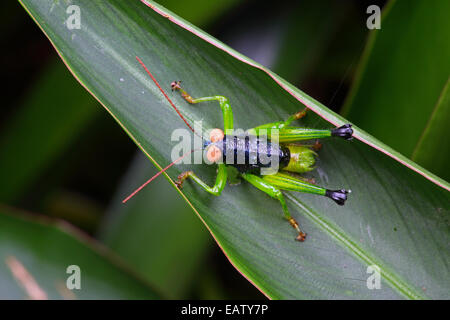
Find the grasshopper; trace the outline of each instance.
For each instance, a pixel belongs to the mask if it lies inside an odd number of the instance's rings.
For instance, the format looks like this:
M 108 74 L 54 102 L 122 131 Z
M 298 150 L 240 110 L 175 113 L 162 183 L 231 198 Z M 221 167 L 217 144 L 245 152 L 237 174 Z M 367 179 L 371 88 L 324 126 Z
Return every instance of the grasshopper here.
M 329 197 L 339 205 L 344 205 L 350 190 L 330 190 L 317 185 L 310 179 L 294 176 L 289 173 L 300 174 L 305 173 L 314 169 L 316 151 L 322 146 L 317 140 L 315 145 L 301 144 L 293 144 L 293 142 L 330 137 L 340 137 L 347 140 L 352 139 L 353 131 L 350 124 L 346 124 L 337 128 L 326 130 L 305 128 L 290 126 L 293 121 L 300 119 L 306 115 L 306 109 L 296 113 L 284 121 L 280 121 L 264 124 L 248 130 L 248 135 L 242 136 L 230 134 L 233 130 L 233 112 L 228 98 L 218 95 L 198 98 L 194 98 L 183 89 L 179 80 L 171 83 L 171 91 L 178 91 L 189 104 L 217 101 L 221 109 L 224 123 L 223 130 L 218 128 L 211 130 L 208 140 L 204 141 L 202 150 L 206 150 L 206 156 L 210 163 L 217 164 L 218 168 L 215 184 L 211 187 L 192 171 L 187 171 L 180 174 L 175 182 L 176 186 L 181 189 L 184 182 L 189 179 L 196 183 L 207 192 L 218 197 L 226 185 L 228 173 L 227 166 L 232 165 L 238 170 L 240 177 L 268 195 L 280 202 L 285 218 L 297 232 L 296 240 L 305 241 L 306 233 L 301 230 L 299 224 L 290 214 L 282 191 L 287 190 L 314 194 Z M 135 57 L 149 75 L 171 105 L 192 131 L 194 131 L 141 60 Z M 156 177 L 185 156 L 173 162 L 144 184 L 122 202 L 125 202 Z M 269 174 L 261 175 L 261 169 L 270 167 L 275 160 L 280 171 Z M 238 154 L 242 155 L 240 162 L 228 161 L 230 157 L 234 158 Z M 272 136 L 275 132 L 277 136 L 276 142 L 272 141 Z M 270 159 L 264 162 L 260 159 Z

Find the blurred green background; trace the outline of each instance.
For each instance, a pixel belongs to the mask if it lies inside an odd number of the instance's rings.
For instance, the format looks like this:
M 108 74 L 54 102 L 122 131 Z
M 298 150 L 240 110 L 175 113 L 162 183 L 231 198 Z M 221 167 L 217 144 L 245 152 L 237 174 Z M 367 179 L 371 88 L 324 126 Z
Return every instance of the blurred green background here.
M 18 234 L 28 231 L 34 233 L 27 223 L 10 221 L 10 217 L 23 216 L 12 207 L 27 211 L 26 216 L 42 215 L 66 221 L 89 234 L 111 250 L 102 259 L 112 259 L 119 269 L 151 287 L 163 298 L 235 299 L 243 298 L 260 299 L 265 297 L 241 276 L 229 263 L 198 218 L 163 177 L 159 178 L 146 188 L 139 200 L 124 206 L 119 196 L 132 190 L 157 172 L 114 120 L 75 80 L 60 60 L 44 35 L 17 2 L 5 1 L 1 5 L 2 41 L 5 45 L 1 61 L 4 77 L 3 104 L 0 121 L 0 201 L 5 220 L 0 227 L 0 232 L 10 225 L 9 231 Z M 418 63 L 408 76 L 419 77 L 416 72 L 435 82 L 427 87 L 430 96 L 416 106 L 398 96 L 398 113 L 392 114 L 391 123 L 382 121 L 390 111 L 382 108 L 383 93 L 392 96 L 391 89 L 396 76 L 402 75 L 407 67 L 395 62 L 409 57 L 395 55 L 394 47 L 398 41 L 404 47 L 403 51 L 439 60 L 441 69 L 448 71 L 448 46 L 436 57 L 427 52 L 417 52 L 433 29 L 415 35 L 416 44 L 403 34 L 380 36 L 381 45 L 375 48 L 378 52 L 370 53 L 370 45 L 375 41 L 366 26 L 368 5 L 390 6 L 385 1 L 337 0 L 303 1 L 278 1 L 276 5 L 253 0 L 194 0 L 190 1 L 160 0 L 159 3 L 244 54 L 268 67 L 336 112 L 340 112 L 373 135 L 406 155 L 420 160 L 427 169 L 448 180 L 449 174 L 445 161 L 449 144 L 440 145 L 441 158 L 429 159 L 414 148 L 420 139 L 427 139 L 421 133 L 445 84 L 448 80 L 448 73 L 442 72 L 428 62 Z M 410 27 L 425 23 L 427 6 L 412 8 L 404 7 L 390 23 L 402 23 Z M 414 123 L 409 119 L 400 122 L 402 128 L 411 126 L 411 138 L 395 134 L 395 119 L 401 119 L 404 114 L 423 112 L 422 123 Z M 31 245 L 35 240 L 32 235 L 18 241 L 22 244 L 18 250 L 30 250 L 42 260 L 48 259 L 47 252 Z M 25 298 L 23 291 L 1 287 L 0 298 Z M 14 287 L 10 274 L 1 260 L 0 283 L 8 283 Z M 382 80 L 377 73 L 383 64 L 388 62 L 391 82 Z M 12 245 L 6 236 L 0 238 L 0 253 Z M 52 297 L 65 298 L 57 289 Z M 368 59 L 371 54 L 383 59 Z M 438 38 L 431 45 L 441 45 Z M 118 280 L 118 293 L 123 284 Z M 447 107 L 444 119 L 449 119 Z M 54 229 L 40 232 L 50 234 Z M 105 297 L 102 291 L 96 297 Z

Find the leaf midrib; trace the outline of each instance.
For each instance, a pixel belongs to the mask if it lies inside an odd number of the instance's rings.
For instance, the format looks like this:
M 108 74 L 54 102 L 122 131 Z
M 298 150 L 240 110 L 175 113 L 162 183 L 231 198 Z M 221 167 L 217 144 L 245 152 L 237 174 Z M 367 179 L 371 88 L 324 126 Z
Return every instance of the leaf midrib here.
M 427 299 L 400 279 L 400 277 L 386 268 L 383 263 L 372 257 L 368 254 L 360 247 L 354 241 L 335 225 L 325 218 L 298 200 L 288 192 L 286 192 L 285 197 L 298 207 L 307 217 L 311 221 L 343 247 L 353 254 L 363 262 L 369 265 L 376 265 L 380 268 L 383 278 L 395 289 L 409 299 Z

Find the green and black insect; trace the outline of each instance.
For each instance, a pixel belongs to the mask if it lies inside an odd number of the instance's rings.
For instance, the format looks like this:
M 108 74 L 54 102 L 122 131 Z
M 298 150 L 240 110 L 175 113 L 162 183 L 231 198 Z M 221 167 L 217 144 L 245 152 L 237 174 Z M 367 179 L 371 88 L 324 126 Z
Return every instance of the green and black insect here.
M 353 131 L 350 124 L 346 124 L 340 127 L 328 130 L 310 129 L 291 126 L 292 122 L 301 118 L 306 115 L 306 109 L 296 113 L 286 120 L 265 124 L 249 130 L 247 135 L 242 136 L 229 134 L 233 129 L 233 113 L 228 99 L 223 96 L 213 96 L 198 98 L 191 97 L 181 86 L 180 81 L 176 81 L 171 84 L 172 91 L 179 91 L 181 95 L 188 103 L 193 104 L 210 101 L 217 101 L 222 111 L 224 124 L 224 129 L 213 129 L 208 140 L 202 144 L 209 162 L 217 163 L 218 171 L 215 183 L 212 187 L 207 184 L 192 171 L 186 171 L 179 175 L 175 183 L 180 189 L 187 178 L 191 179 L 212 195 L 219 196 L 226 185 L 228 172 L 226 166 L 230 165 L 236 167 L 241 177 L 262 191 L 279 201 L 284 212 L 284 216 L 298 233 L 296 240 L 304 241 L 306 236 L 295 219 L 290 214 L 283 195 L 282 190 L 287 190 L 315 194 L 328 197 L 335 201 L 338 205 L 344 205 L 350 190 L 330 190 L 316 185 L 309 179 L 293 176 L 288 172 L 301 174 L 312 170 L 315 162 L 316 151 L 322 146 L 316 141 L 314 145 L 300 144 L 292 144 L 299 141 L 329 137 L 340 137 L 348 140 L 352 139 Z M 190 126 L 140 59 L 137 59 L 179 115 L 192 130 Z M 261 175 L 261 169 L 271 167 L 271 161 L 276 161 L 280 171 L 269 174 Z M 235 160 L 238 154 L 242 155 L 240 162 L 227 161 L 231 155 Z M 271 133 L 276 131 L 278 143 L 271 141 Z M 154 176 L 123 202 L 126 201 L 144 186 L 157 176 Z M 260 159 L 273 159 L 268 161 L 260 161 Z M 168 169 L 173 163 L 158 174 Z

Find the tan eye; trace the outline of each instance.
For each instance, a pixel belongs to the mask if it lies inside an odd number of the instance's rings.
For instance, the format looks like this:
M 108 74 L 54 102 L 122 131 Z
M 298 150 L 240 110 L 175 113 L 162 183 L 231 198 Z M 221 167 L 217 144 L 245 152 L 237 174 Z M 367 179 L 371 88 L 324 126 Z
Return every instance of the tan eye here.
M 224 139 L 224 134 L 222 130 L 217 128 L 213 129 L 212 129 L 210 133 L 210 141 L 214 143 L 220 141 Z
M 207 150 L 207 154 L 206 154 L 208 161 L 212 162 L 216 162 L 220 160 L 222 157 L 222 153 L 220 149 L 216 146 L 214 145 L 210 145 Z

